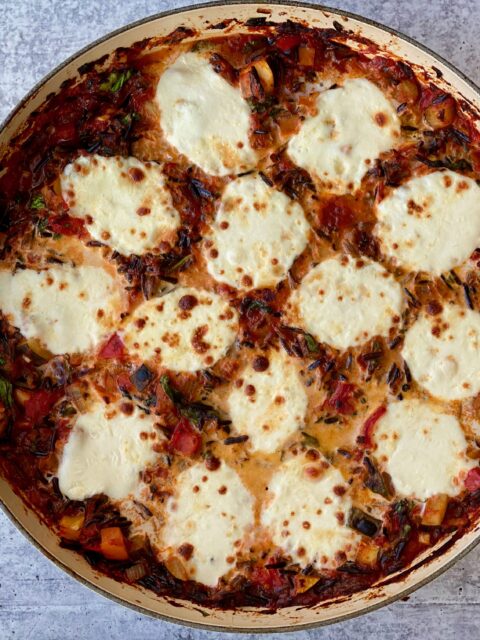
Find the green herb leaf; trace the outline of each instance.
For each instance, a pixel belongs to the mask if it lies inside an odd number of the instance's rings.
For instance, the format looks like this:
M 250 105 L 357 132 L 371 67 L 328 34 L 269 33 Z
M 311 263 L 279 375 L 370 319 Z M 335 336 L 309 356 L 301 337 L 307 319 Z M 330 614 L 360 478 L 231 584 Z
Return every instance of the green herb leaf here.
M 133 121 L 137 121 L 141 119 L 139 114 L 135 112 L 132 112 L 127 114 L 121 118 L 121 123 L 126 126 L 129 126 Z
M 59 240 L 58 239 L 62 238 L 62 234 L 56 233 L 53 234 L 53 239 L 55 240 Z
M 310 334 L 306 333 L 304 335 L 305 337 L 305 341 L 309 351 L 313 353 L 319 352 L 319 348 L 317 343 L 314 338 Z
M 39 218 L 35 224 L 37 232 L 41 235 L 45 233 L 47 231 L 48 223 L 48 218 Z
M 77 414 L 77 411 L 73 405 L 67 404 L 61 408 L 60 413 L 63 417 L 70 417 Z
M 113 93 L 118 92 L 122 88 L 125 83 L 132 75 L 132 70 L 124 70 L 126 71 L 113 72 L 109 74 L 108 80 L 100 84 L 100 89 L 103 91 L 109 91 Z
M 252 112 L 257 113 L 264 113 L 276 104 L 276 100 L 275 96 L 269 96 L 262 102 L 257 101 L 252 98 L 248 98 L 246 101 L 248 104 Z
M 180 413 L 198 428 L 201 428 L 203 424 L 206 420 L 215 420 L 217 421 L 221 419 L 218 413 L 211 407 L 202 403 L 194 403 L 190 404 L 183 404 L 179 406 Z
M 268 314 L 279 315 L 272 307 L 261 300 L 257 299 L 253 299 L 248 302 L 248 309 L 258 310 Z
M 4 358 L 2 357 L 0 357 L 0 366 L 6 365 L 5 364 L 6 362 Z
M 192 257 L 191 255 L 186 255 L 188 256 L 185 256 L 176 263 L 171 267 L 170 266 L 169 272 L 173 271 L 178 270 L 185 266 L 187 263 Z
M 37 194 L 32 199 L 30 204 L 30 208 L 36 210 L 46 208 L 45 202 L 42 196 L 43 195 Z
M 162 375 L 160 378 L 160 383 L 164 392 L 167 396 L 173 403 L 177 403 L 180 399 L 179 394 L 171 386 L 169 377 L 166 375 Z
M 13 406 L 12 393 L 12 386 L 10 382 L 2 377 L 0 377 L 0 399 L 7 408 L 11 408 Z
M 303 441 L 303 443 L 307 446 L 317 448 L 319 447 L 319 440 L 310 434 L 302 431 Z

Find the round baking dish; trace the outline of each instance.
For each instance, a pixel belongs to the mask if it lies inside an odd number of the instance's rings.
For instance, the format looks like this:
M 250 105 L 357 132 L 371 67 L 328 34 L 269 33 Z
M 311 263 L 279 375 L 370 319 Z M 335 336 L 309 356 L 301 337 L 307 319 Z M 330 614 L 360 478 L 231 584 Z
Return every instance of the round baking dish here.
M 97 572 L 81 557 L 73 552 L 59 547 L 57 537 L 22 500 L 4 479 L 0 477 L 0 499 L 5 512 L 16 526 L 48 557 L 58 566 L 87 586 L 117 602 L 149 615 L 177 623 L 219 631 L 254 632 L 261 633 L 298 630 L 328 624 L 362 614 L 400 598 L 439 575 L 480 542 L 480 522 L 461 537 L 444 540 L 435 548 L 416 560 L 415 565 L 389 577 L 368 590 L 306 608 L 292 607 L 280 609 L 274 613 L 248 608 L 232 611 L 214 610 L 189 602 L 160 597 L 139 587 L 121 583 Z M 198 37 L 215 35 L 216 31 L 212 26 L 232 18 L 236 19 L 228 33 L 241 32 L 248 18 L 263 16 L 275 21 L 296 20 L 315 27 L 330 28 L 336 21 L 372 41 L 382 49 L 426 70 L 437 83 L 468 103 L 475 112 L 480 112 L 480 90 L 449 63 L 407 37 L 374 22 L 349 13 L 307 3 L 291 2 L 260 3 L 247 1 L 203 4 L 165 12 L 125 27 L 95 42 L 62 64 L 39 83 L 21 102 L 6 120 L 0 131 L 0 157 L 4 155 L 10 141 L 21 128 L 31 113 L 41 105 L 49 94 L 58 91 L 63 81 L 76 76 L 81 66 L 110 54 L 119 47 L 127 47 L 146 38 L 164 36 L 181 27 L 194 29 Z

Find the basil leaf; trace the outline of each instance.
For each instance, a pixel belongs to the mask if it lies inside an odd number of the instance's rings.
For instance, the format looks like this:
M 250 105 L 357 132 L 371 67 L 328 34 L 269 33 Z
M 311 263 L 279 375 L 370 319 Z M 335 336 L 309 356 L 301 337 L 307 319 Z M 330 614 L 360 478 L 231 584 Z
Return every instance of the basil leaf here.
M 315 340 L 310 334 L 306 333 L 304 335 L 306 344 L 309 351 L 313 353 L 317 353 L 319 349 L 318 345 Z
M 319 448 L 319 442 L 317 438 L 306 432 L 302 432 L 302 436 L 305 437 L 303 441 L 305 445 L 310 447 Z
M 169 377 L 166 375 L 162 375 L 160 379 L 160 383 L 163 390 L 167 396 L 173 403 L 177 403 L 180 400 L 179 395 L 172 387 L 170 383 Z
M 39 193 L 32 198 L 30 205 L 30 208 L 35 210 L 42 209 L 46 207 L 45 202 L 43 198 Z
M 4 378 L 0 377 L 0 399 L 7 408 L 11 408 L 13 406 L 12 391 L 12 386 L 10 382 Z
M 132 75 L 132 70 L 127 70 L 125 71 L 117 72 L 113 72 L 109 74 L 108 80 L 100 84 L 100 89 L 103 91 L 109 91 L 113 93 L 118 92 L 122 88 L 125 83 Z

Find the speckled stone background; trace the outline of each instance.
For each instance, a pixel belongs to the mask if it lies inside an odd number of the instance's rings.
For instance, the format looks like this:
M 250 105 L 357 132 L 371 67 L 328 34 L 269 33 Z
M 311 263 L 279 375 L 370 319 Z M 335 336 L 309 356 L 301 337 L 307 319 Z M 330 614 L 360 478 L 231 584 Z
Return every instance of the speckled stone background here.
M 126 638 L 133 640 L 219 640 L 220 634 L 193 630 L 147 618 L 111 602 L 92 592 L 64 574 L 32 547 L 0 512 L 0 640 L 18 638 L 22 640 L 114 640 Z M 125 24 L 184 3 L 174 0 L 0 0 L 0 121 L 4 118 L 22 96 L 45 74 L 64 59 L 93 40 Z M 438 579 L 409 598 L 361 618 L 314 631 L 285 634 L 285 640 L 361 640 L 460 639 L 480 639 L 480 548 L 473 552 Z M 400 30 L 422 42 L 448 59 L 480 85 L 480 46 L 478 26 L 480 22 L 480 0 L 345 0 L 334 5 L 369 17 Z

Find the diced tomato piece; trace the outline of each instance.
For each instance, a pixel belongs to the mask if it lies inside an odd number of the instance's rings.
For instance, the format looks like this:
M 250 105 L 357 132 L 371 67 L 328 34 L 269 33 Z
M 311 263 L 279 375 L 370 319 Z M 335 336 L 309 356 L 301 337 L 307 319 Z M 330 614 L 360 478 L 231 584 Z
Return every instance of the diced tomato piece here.
M 362 427 L 361 435 L 363 439 L 362 444 L 366 447 L 370 447 L 374 444 L 372 439 L 374 428 L 379 419 L 385 414 L 387 410 L 385 406 L 381 405 L 367 418 Z
M 263 567 L 255 567 L 252 572 L 251 577 L 252 582 L 260 586 L 264 589 L 270 591 L 280 589 L 285 586 L 286 582 L 285 576 L 284 576 L 276 569 L 271 569 Z
M 64 394 L 64 390 L 39 390 L 37 391 L 29 391 L 29 398 L 25 401 L 24 406 L 25 418 L 32 424 L 37 424 L 42 419 L 47 416 L 54 405 Z
M 123 343 L 120 337 L 115 332 L 109 339 L 102 347 L 99 353 L 99 357 L 106 359 L 121 359 L 126 356 L 126 351 Z
M 129 556 L 128 555 L 125 539 L 121 530 L 119 527 L 108 527 L 101 530 L 100 535 L 101 535 L 100 548 L 101 553 L 108 559 L 115 560 L 127 560 Z
M 61 214 L 63 215 L 51 217 L 49 220 L 49 227 L 53 233 L 56 233 L 67 236 L 75 236 L 82 237 L 86 235 L 86 231 L 84 221 L 79 218 L 72 217 L 66 214 Z
M 300 44 L 301 40 L 300 35 L 287 35 L 281 36 L 276 40 L 275 44 L 278 48 L 284 52 L 288 52 L 289 51 Z
M 192 457 L 198 453 L 201 447 L 202 441 L 201 435 L 199 434 L 187 419 L 181 419 L 174 429 L 170 443 L 172 448 L 176 451 L 188 457 Z
M 465 486 L 468 491 L 472 492 L 477 491 L 480 487 L 480 467 L 477 467 L 470 470 L 467 475 L 465 481 Z
M 323 408 L 331 409 L 343 415 L 351 415 L 355 409 L 353 398 L 354 385 L 343 381 L 336 381 L 332 395 L 325 400 L 323 404 Z

